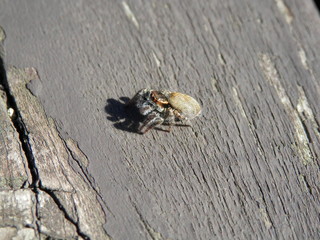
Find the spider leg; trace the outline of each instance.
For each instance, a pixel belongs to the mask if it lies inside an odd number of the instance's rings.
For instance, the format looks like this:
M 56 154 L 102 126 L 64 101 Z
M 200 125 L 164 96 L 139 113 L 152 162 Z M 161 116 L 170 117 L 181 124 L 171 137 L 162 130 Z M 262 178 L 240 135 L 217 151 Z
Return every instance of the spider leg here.
M 148 115 L 146 119 L 143 121 L 142 125 L 138 129 L 141 134 L 143 134 L 150 130 L 151 129 L 162 124 L 164 121 L 164 119 L 156 114 L 157 113 L 153 113 L 149 115 Z
M 179 119 L 179 123 L 176 122 L 175 126 L 186 127 L 192 127 L 192 125 L 189 119 L 183 118 L 185 119 Z
M 152 112 L 154 109 L 154 107 L 148 103 L 143 103 L 143 104 L 136 106 L 139 108 L 139 112 L 143 115 L 145 116 Z
M 172 108 L 168 108 L 167 113 L 167 114 L 164 124 L 169 126 L 168 130 L 166 131 L 170 132 L 172 128 L 173 124 L 174 126 L 176 121 L 175 118 L 174 110 Z
M 171 108 L 169 108 L 167 114 L 166 118 L 163 124 L 169 126 L 168 132 L 170 132 L 172 128 L 173 124 L 175 126 L 190 127 L 192 126 L 189 120 L 182 115 L 176 110 Z

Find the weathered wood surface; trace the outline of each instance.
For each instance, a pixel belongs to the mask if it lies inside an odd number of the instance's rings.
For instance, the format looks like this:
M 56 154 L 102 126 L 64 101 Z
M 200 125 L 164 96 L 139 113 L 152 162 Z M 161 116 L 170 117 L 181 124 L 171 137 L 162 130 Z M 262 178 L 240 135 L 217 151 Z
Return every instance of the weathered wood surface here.
M 105 215 L 98 200 L 96 189 L 86 170 L 87 160 L 84 154 L 80 151 L 75 142 L 70 139 L 61 139 L 52 119 L 48 118 L 38 100 L 26 87 L 26 83 L 38 78 L 36 70 L 32 68 L 22 69 L 8 68 L 5 75 L 2 64 L 1 74 L 2 82 L 0 93 L 0 133 L 1 138 L 0 147 L 1 152 L 0 157 L 0 202 L 1 206 L 0 215 L 0 239 L 45 239 L 49 238 L 58 239 L 73 239 L 77 238 L 86 239 L 109 239 L 103 227 L 105 220 Z M 5 88 L 10 96 L 6 95 Z
M 1 190 L 2 204 L 25 192 L 30 206 L 22 218 L 18 213 L 13 213 L 22 226 L 37 230 L 34 234 L 65 238 L 80 235 L 98 239 L 109 236 L 113 239 L 320 239 L 319 201 L 320 109 L 319 13 L 311 0 L 283 0 L 253 1 L 245 0 L 207 1 L 176 0 L 172 1 L 97 1 L 91 2 L 13 1 L 5 0 L 0 5 L 0 24 L 6 33 L 4 61 L 6 65 L 37 68 L 38 78 L 34 69 L 22 70 L 6 67 L 10 93 L 15 100 L 28 134 L 31 156 L 38 172 L 38 185 L 30 187 L 32 181 L 25 165 L 26 158 L 21 150 L 21 145 L 8 116 L 5 105 L 1 105 L 7 135 L 1 135 L 14 143 L 1 145 L 1 167 L 10 154 L 20 150 L 20 155 L 12 161 L 22 169 L 16 179 L 1 168 L 1 173 L 9 182 L 24 179 L 15 186 L 6 184 Z M 194 120 L 191 128 L 175 127 L 171 133 L 153 130 L 142 136 L 127 129 L 131 121 L 127 117 L 122 104 L 142 87 L 166 88 L 187 93 L 199 100 L 203 107 L 202 117 Z M 34 204 L 40 209 L 46 229 L 25 222 L 39 223 L 41 218 L 32 211 Z M 33 199 L 38 197 L 35 189 L 47 197 L 47 209 Z M 25 82 L 17 89 L 16 81 L 33 80 L 27 85 L 32 94 L 24 88 Z M 48 222 L 53 214 L 62 215 L 53 225 Z M 1 231 L 14 225 L 4 219 Z M 56 233 L 58 226 L 65 226 L 64 232 Z M 19 210 L 17 201 L 9 207 Z M 105 219 L 105 234 L 101 228 Z M 59 131 L 55 129 L 54 119 Z M 44 113 L 39 102 L 44 106 Z
M 29 148 L 24 151 L 28 153 L 28 163 L 32 177 L 32 181 L 29 188 L 33 190 L 33 199 L 37 201 L 31 201 L 34 205 L 33 209 L 36 213 L 34 219 L 36 234 L 39 234 L 56 238 L 74 238 L 78 236 L 83 238 L 106 239 L 108 238 L 103 227 L 104 219 L 104 213 L 97 198 L 95 188 L 87 177 L 87 173 L 80 169 L 85 169 L 85 157 L 71 139 L 61 140 L 52 119 L 48 119 L 38 101 L 25 86 L 31 80 L 37 79 L 37 72 L 32 68 L 21 70 L 14 68 L 9 68 L 7 71 L 7 76 L 10 92 L 14 97 L 18 112 L 22 120 L 21 123 L 27 131 L 27 137 L 25 140 Z M 3 215 L 6 220 L 12 217 L 6 215 L 6 208 Z M 80 172 L 76 173 L 75 169 L 79 169 Z

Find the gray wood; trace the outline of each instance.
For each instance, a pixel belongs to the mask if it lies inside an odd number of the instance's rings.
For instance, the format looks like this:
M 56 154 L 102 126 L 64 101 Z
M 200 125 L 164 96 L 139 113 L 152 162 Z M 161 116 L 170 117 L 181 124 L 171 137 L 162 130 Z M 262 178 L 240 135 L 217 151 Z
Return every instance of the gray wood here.
M 31 176 L 29 173 L 26 157 L 21 146 L 18 134 L 15 129 L 11 121 L 10 116 L 14 115 L 13 109 L 7 106 L 7 100 L 6 93 L 0 88 L 0 135 L 1 139 L 0 144 L 0 153 L 1 151 L 0 160 L 0 189 L 4 190 L 9 189 L 19 189 L 25 185 L 29 185 L 31 181 Z
M 40 116 L 46 130 L 37 132 L 40 138 L 45 137 L 47 132 L 54 135 L 57 140 L 43 147 L 41 142 L 31 142 L 33 156 L 47 148 L 53 153 L 51 157 L 37 163 L 40 181 L 47 187 L 66 193 L 59 200 L 73 220 L 73 212 L 68 206 L 68 191 L 80 182 L 78 191 L 88 186 L 88 191 L 102 200 L 92 202 L 94 197 L 82 201 L 81 205 L 93 204 L 101 214 L 100 224 L 104 221 L 101 205 L 106 215 L 104 229 L 112 239 L 320 239 L 319 200 L 319 169 L 320 129 L 319 125 L 320 75 L 319 54 L 320 24 L 319 13 L 312 1 L 287 0 L 261 1 L 238 0 L 212 1 L 205 0 L 143 1 L 79 1 L 75 2 L 29 1 L 4 1 L 0 4 L 0 23 L 6 34 L 4 60 L 6 64 L 37 69 L 39 77 L 28 84 L 28 88 L 43 105 L 45 113 Z M 169 133 L 153 130 L 144 135 L 135 134 L 127 126 L 132 123 L 124 111 L 124 102 L 143 87 L 163 88 L 186 93 L 196 98 L 203 107 L 202 116 L 194 120 L 191 128 L 176 127 Z M 38 101 L 24 102 L 25 98 L 19 103 L 24 119 L 28 119 L 30 130 L 39 125 L 26 110 Z M 62 163 L 53 161 L 55 154 L 51 148 L 53 143 L 73 153 L 63 152 Z M 91 236 L 94 227 L 79 223 L 77 227 Z M 54 177 L 46 178 L 52 167 L 61 167 Z M 55 120 L 59 133 L 52 133 L 55 128 L 50 117 Z M 11 85 L 13 97 L 19 97 Z
M 86 172 L 79 173 L 73 168 L 77 165 L 79 169 L 86 167 L 81 164 L 87 161 L 73 141 L 61 139 L 51 118 L 47 118 L 43 109 L 37 100 L 26 87 L 27 82 L 38 77 L 35 68 L 18 69 L 14 68 L 7 68 L 7 75 L 10 92 L 14 97 L 17 110 L 28 133 L 28 138 L 24 140 L 28 142 L 29 152 L 27 161 L 23 157 L 21 166 L 28 165 L 32 179 L 28 189 L 1 192 L 2 196 L 0 200 L 3 207 L 2 211 L 3 233 L 13 228 L 17 228 L 16 237 L 26 228 L 33 229 L 34 239 L 48 237 L 59 239 L 73 239 L 79 237 L 86 239 L 109 239 L 103 228 L 104 220 L 104 213 L 100 205 L 95 187 L 86 176 Z M 7 146 L 4 152 L 24 156 L 20 153 Z M 12 140 L 10 135 L 6 140 Z M 22 193 L 28 193 L 25 197 Z M 8 161 L 12 161 L 8 156 Z M 27 154 L 28 150 L 24 149 Z M 11 188 L 15 188 L 8 184 Z

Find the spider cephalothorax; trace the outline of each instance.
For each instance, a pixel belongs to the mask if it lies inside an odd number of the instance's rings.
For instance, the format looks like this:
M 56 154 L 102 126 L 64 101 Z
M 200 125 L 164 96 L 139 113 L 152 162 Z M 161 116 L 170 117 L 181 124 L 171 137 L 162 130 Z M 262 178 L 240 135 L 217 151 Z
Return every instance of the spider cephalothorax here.
M 138 130 L 142 134 L 153 128 L 162 124 L 165 124 L 170 126 L 182 121 L 191 119 L 199 115 L 201 111 L 201 108 L 199 104 L 195 99 L 188 95 L 176 92 L 172 92 L 165 90 L 158 91 L 150 89 L 142 89 L 137 92 L 135 96 L 129 101 L 128 105 L 135 105 L 139 111 L 145 118 L 142 123 Z

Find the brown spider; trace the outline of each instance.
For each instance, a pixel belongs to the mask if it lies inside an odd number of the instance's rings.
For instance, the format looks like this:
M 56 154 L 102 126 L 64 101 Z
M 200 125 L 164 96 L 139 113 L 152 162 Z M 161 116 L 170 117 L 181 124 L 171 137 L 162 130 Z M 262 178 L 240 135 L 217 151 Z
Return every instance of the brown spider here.
M 136 93 L 136 94 L 127 104 L 128 106 L 133 105 L 138 108 L 139 112 L 145 117 L 141 125 L 138 129 L 139 132 L 143 134 L 149 130 L 158 126 L 162 124 L 171 126 L 168 131 L 170 131 L 172 125 L 176 124 L 178 122 L 186 121 L 194 118 L 200 114 L 201 108 L 199 104 L 195 99 L 188 95 L 177 92 L 172 92 L 165 90 L 158 91 L 150 89 L 142 89 Z

